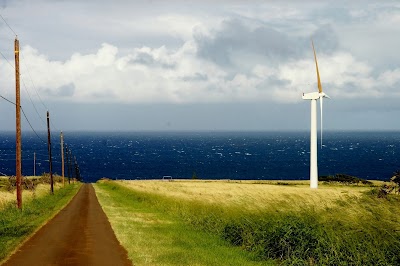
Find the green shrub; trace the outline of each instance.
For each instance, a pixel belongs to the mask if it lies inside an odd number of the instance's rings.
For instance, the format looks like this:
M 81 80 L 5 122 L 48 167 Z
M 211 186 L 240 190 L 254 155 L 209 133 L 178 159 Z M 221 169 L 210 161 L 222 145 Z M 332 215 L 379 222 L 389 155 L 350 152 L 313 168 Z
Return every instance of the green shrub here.
M 227 240 L 227 241 L 236 246 L 240 246 L 243 245 L 244 239 L 243 240 L 244 231 L 243 227 L 240 224 L 232 222 L 233 223 L 227 223 L 224 227 L 222 233 L 222 235 L 223 239 Z
M 328 182 L 337 182 L 349 184 L 356 184 L 361 183 L 365 185 L 372 185 L 373 183 L 367 180 L 363 179 L 353 176 L 345 174 L 336 174 L 333 176 L 321 176 L 319 177 L 319 181 Z

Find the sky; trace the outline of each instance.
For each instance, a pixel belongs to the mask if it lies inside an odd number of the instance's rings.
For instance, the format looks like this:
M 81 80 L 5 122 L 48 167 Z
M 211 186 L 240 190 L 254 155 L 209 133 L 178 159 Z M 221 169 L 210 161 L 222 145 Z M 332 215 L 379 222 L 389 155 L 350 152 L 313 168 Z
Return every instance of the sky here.
M 276 131 L 285 130 L 310 130 L 310 102 L 301 99 L 302 93 L 317 91 L 317 81 L 311 39 L 315 44 L 323 90 L 332 98 L 324 101 L 324 130 L 400 130 L 400 52 L 400 3 L 396 1 L 280 1 L 197 0 L 145 1 L 12 0 L 0 0 L 0 13 L 9 25 L 0 19 L 0 95 L 15 102 L 14 46 L 15 31 L 20 42 L 22 106 L 33 128 L 39 131 L 45 130 L 46 109 L 50 111 L 51 120 L 55 129 L 64 131 L 87 130 L 99 131 L 194 130 Z M 0 107 L 0 130 L 12 130 L 15 126 L 15 107 L 2 99 Z M 29 124 L 23 119 L 23 127 L 29 130 Z

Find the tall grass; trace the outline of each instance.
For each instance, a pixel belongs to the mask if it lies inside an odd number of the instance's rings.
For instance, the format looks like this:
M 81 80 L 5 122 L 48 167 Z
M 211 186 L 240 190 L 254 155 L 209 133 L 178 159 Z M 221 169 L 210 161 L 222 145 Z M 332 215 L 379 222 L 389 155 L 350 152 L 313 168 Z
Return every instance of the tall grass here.
M 135 265 L 244 265 L 271 265 L 272 261 L 256 261 L 252 260 L 250 255 L 239 248 L 231 246 L 225 241 L 214 235 L 198 230 L 185 222 L 173 213 L 165 212 L 143 197 L 137 195 L 129 189 L 107 182 L 99 182 L 94 185 L 98 199 L 109 219 L 115 233 L 118 239 L 128 252 L 129 257 Z
M 32 200 L 35 198 L 45 196 L 43 195 L 49 194 L 50 190 L 50 188 L 48 184 L 38 184 L 35 188 L 34 190 L 23 190 L 22 193 L 22 200 L 23 204 Z M 0 211 L 10 205 L 16 206 L 16 193 L 14 190 L 13 192 L 7 191 L 0 191 Z M 62 187 L 62 183 L 55 183 L 54 186 L 55 191 L 56 191 Z
M 235 194 L 235 187 L 230 184 L 224 184 L 214 191 L 196 190 L 181 192 L 180 182 L 160 182 L 157 189 L 153 183 L 150 190 L 143 189 L 143 182 L 120 183 L 114 187 L 127 186 L 131 189 L 129 196 L 132 201 L 139 201 L 165 212 L 175 215 L 197 229 L 218 236 L 232 244 L 250 252 L 257 258 L 262 260 L 273 259 L 282 264 L 319 265 L 400 265 L 400 200 L 398 196 L 391 196 L 387 199 L 380 199 L 370 193 L 370 188 L 362 187 L 330 186 L 314 191 L 302 187 L 290 189 L 286 186 L 264 187 L 264 193 L 274 195 L 268 202 L 255 186 L 244 189 L 238 194 L 245 193 L 257 208 L 250 207 L 249 200 Z M 224 195 L 209 196 L 218 192 Z M 281 192 L 276 195 L 275 190 Z M 231 199 L 237 197 L 239 201 Z M 258 192 L 252 195 L 252 191 Z M 182 193 L 187 195 L 183 198 Z
M 16 208 L 15 205 L 10 203 L 0 211 L 0 262 L 31 234 L 53 216 L 73 198 L 81 184 L 77 183 L 56 190 L 51 196 L 46 187 L 47 193 L 42 193 L 38 196 L 34 197 L 30 200 L 24 203 L 22 210 Z

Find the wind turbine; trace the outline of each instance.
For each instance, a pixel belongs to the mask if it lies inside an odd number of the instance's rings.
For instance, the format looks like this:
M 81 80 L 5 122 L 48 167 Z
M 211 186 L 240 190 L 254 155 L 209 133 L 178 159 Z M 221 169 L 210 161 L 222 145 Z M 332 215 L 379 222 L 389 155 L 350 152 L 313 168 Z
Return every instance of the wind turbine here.
M 318 85 L 318 91 L 309 93 L 303 93 L 302 99 L 311 101 L 311 119 L 310 142 L 310 188 L 318 188 L 318 172 L 317 149 L 317 100 L 320 99 L 320 106 L 321 128 L 321 149 L 322 147 L 322 133 L 323 111 L 323 98 L 331 98 L 323 92 L 321 83 L 320 78 L 316 54 L 313 42 L 312 43 L 316 68 L 317 77 Z

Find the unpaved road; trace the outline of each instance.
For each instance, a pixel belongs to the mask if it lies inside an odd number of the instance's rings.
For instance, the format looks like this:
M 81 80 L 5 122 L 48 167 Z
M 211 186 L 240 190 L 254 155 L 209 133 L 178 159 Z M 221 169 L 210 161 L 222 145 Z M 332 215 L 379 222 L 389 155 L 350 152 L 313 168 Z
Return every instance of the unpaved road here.
M 127 252 L 118 242 L 106 216 L 101 207 L 98 201 L 93 188 L 92 184 L 84 184 L 70 203 L 26 242 L 22 245 L 18 251 L 9 258 L 3 265 L 112 265 L 132 265 L 127 256 Z

